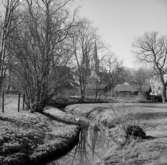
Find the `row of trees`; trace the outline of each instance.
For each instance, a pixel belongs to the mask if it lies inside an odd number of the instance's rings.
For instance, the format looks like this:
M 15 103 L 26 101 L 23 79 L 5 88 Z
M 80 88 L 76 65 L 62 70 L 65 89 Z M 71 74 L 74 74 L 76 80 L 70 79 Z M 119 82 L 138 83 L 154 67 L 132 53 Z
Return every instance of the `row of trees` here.
M 111 67 L 110 69 L 105 71 L 102 75 L 104 82 L 106 82 L 106 86 L 104 90 L 105 92 L 110 91 L 118 84 L 122 84 L 122 83 L 126 82 L 130 84 L 138 87 L 139 92 L 143 93 L 144 91 L 149 89 L 149 80 L 153 77 L 153 73 L 152 69 L 142 68 L 137 69 L 139 70 L 130 69 L 125 67 L 119 62 L 112 59 L 113 60 L 108 59 L 108 65 L 110 66 L 114 66 L 114 68 Z M 107 65 L 107 62 L 106 63 Z M 144 89 L 145 88 L 147 89 Z
M 19 2 L 19 0 L 7 0 L 2 2 L 2 3 L 4 6 L 4 8 L 3 9 L 1 5 L 1 9 L 3 12 L 1 17 L 3 18 L 0 23 L 0 89 L 2 88 L 2 84 L 6 74 L 7 66 L 6 64 L 9 60 L 7 48 L 7 46 L 9 42 L 9 37 L 14 29 L 15 27 L 16 26 L 12 23 L 15 21 L 16 17 L 15 12 L 17 9 Z
M 17 4 L 17 9 L 15 6 L 15 10 L 9 9 L 14 11 L 13 12 L 11 17 L 14 18 L 11 23 L 10 27 L 12 31 L 8 36 L 6 40 L 6 44 L 5 48 L 6 52 L 7 50 L 6 59 L 3 59 L 5 66 L 11 70 L 17 78 L 18 84 L 21 90 L 25 93 L 26 97 L 26 104 L 31 110 L 38 111 L 42 110 L 49 98 L 52 96 L 53 88 L 50 88 L 50 82 L 54 73 L 54 68 L 58 65 L 62 65 L 66 64 L 70 57 L 69 48 L 67 41 L 68 36 L 71 29 L 74 25 L 74 18 L 71 18 L 69 12 L 65 7 L 70 1 L 46 0 L 27 0 L 23 1 L 13 0 L 8 0 L 8 1 L 5 7 L 6 11 L 10 6 L 12 4 Z
M 96 31 L 87 20 L 77 18 L 76 13 L 71 13 L 68 8 L 68 6 L 73 0 L 26 0 L 22 1 L 18 0 L 3 0 L 3 6 L 0 32 L 1 36 L 0 39 L 1 43 L 0 50 L 0 66 L 1 90 L 3 80 L 11 74 L 14 75 L 16 85 L 18 89 L 26 95 L 26 104 L 28 108 L 34 111 L 41 111 L 49 100 L 55 93 L 58 88 L 64 83 L 63 75 L 60 77 L 55 76 L 56 72 L 60 66 L 67 66 L 74 67 L 76 76 L 78 77 L 80 90 L 82 100 L 84 99 L 85 95 L 88 78 L 91 69 L 90 62 L 93 56 L 95 43 L 100 43 Z

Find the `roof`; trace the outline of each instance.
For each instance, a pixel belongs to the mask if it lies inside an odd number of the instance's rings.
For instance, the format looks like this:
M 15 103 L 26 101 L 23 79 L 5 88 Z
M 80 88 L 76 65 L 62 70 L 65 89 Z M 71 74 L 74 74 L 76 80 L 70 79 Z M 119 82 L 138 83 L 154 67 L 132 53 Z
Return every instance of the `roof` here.
M 100 90 L 101 90 L 105 88 L 105 86 L 107 85 L 98 83 L 97 85 L 94 83 L 88 83 L 87 85 L 87 89 L 97 90 L 95 89 Z
M 139 91 L 137 87 L 129 84 L 129 83 L 126 82 L 122 84 L 118 84 L 115 88 L 114 91 L 117 92 L 135 92 Z
M 92 70 L 91 72 L 91 76 L 90 74 L 89 79 L 100 81 L 100 78 L 94 70 Z

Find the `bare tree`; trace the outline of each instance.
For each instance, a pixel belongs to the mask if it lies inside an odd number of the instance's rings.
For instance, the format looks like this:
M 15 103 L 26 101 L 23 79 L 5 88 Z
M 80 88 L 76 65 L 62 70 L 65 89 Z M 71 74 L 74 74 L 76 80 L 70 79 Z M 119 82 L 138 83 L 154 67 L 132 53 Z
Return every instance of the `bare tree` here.
M 139 87 L 139 92 L 143 93 L 145 91 L 143 91 L 144 89 L 143 88 L 149 85 L 148 82 L 148 81 L 153 75 L 152 70 L 147 69 L 143 68 L 142 68 L 138 69 L 139 70 L 133 72 L 133 76 L 132 79 L 133 77 L 132 83 L 136 85 L 137 85 L 138 89 Z
M 0 35 L 0 90 L 2 86 L 2 83 L 6 75 L 8 56 L 7 48 L 7 44 L 9 44 L 9 37 L 13 31 L 15 27 L 13 24 L 13 22 L 16 18 L 15 16 L 15 12 L 17 8 L 19 5 L 20 0 L 6 0 L 2 2 L 1 10 L 5 12 L 0 14 L 2 14 L 2 15 Z
M 48 100 L 54 93 L 54 89 L 50 87 L 50 82 L 52 79 L 53 72 L 57 65 L 62 65 L 66 64 L 69 58 L 68 53 L 66 41 L 70 29 L 73 25 L 74 20 L 70 18 L 69 12 L 65 7 L 70 0 L 61 1 L 57 0 L 26 0 L 24 5 L 24 9 L 23 13 L 20 17 L 21 21 L 21 25 L 15 30 L 15 35 L 11 36 L 12 43 L 9 48 L 11 53 L 15 55 L 15 62 L 12 67 L 13 71 L 17 77 L 20 83 L 22 89 L 26 96 L 26 103 L 28 107 L 33 111 L 42 111 Z
M 104 87 L 104 92 L 112 91 L 116 85 L 124 82 L 128 79 L 129 75 L 126 70 L 122 65 L 122 64 L 117 58 L 112 55 L 106 57 L 102 60 L 102 64 L 103 76 L 102 78 L 104 82 L 105 85 L 106 83 L 105 89 Z
M 72 36 L 73 49 L 74 53 L 74 58 L 76 62 L 77 70 L 77 76 L 79 80 L 79 84 L 81 97 L 81 101 L 84 101 L 86 94 L 86 90 L 88 82 L 88 77 L 90 74 L 90 64 L 91 56 L 93 55 L 93 51 L 95 40 L 95 34 L 90 24 L 87 20 L 81 20 L 78 24 L 77 28 L 76 26 L 75 28 L 73 32 L 74 32 Z
M 167 83 L 166 83 L 164 78 L 164 74 L 166 74 L 167 68 L 167 40 L 165 36 L 161 36 L 157 33 L 155 32 L 151 32 L 153 33 L 146 33 L 135 42 L 134 46 L 136 49 L 137 57 L 140 61 L 145 62 L 151 64 L 154 70 L 158 76 L 162 85 L 162 98 L 163 104 L 166 100 L 166 89 Z

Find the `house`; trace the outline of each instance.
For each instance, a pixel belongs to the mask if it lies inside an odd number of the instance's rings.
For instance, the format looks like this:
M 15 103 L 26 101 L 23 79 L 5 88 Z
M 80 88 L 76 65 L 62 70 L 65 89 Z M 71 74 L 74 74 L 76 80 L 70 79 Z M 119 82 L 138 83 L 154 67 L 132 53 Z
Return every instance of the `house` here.
M 134 95 L 138 95 L 139 92 L 139 88 L 136 86 L 128 84 L 130 83 L 125 82 L 122 84 L 118 84 L 114 89 L 114 94 L 117 96 L 121 96 Z

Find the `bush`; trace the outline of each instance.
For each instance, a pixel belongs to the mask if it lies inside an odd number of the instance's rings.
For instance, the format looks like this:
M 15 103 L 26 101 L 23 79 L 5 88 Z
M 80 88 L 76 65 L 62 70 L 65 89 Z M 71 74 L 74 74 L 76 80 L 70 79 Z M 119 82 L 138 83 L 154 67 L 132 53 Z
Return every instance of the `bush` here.
M 126 135 L 126 139 L 128 139 L 132 137 L 132 138 L 136 139 L 140 138 L 141 139 L 145 139 L 146 138 L 146 134 L 143 129 L 139 126 L 135 125 L 128 125 L 125 130 Z

